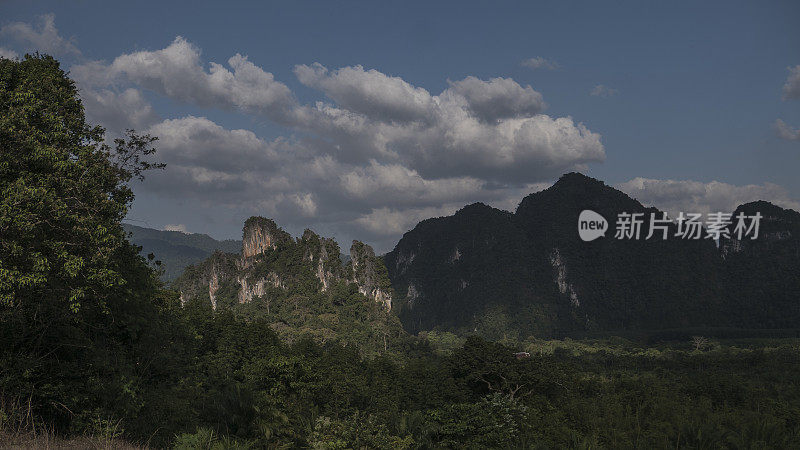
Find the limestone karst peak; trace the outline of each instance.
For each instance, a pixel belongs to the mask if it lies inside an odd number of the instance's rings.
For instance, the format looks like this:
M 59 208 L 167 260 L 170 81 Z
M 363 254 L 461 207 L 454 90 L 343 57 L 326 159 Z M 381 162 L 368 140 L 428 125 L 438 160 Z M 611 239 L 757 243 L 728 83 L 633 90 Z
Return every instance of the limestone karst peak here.
M 374 250 L 368 245 L 355 241 L 351 250 L 352 256 L 348 263 L 343 263 L 339 246 L 334 239 L 323 237 L 307 228 L 299 239 L 295 239 L 272 220 L 262 217 L 251 217 L 244 223 L 241 255 L 217 253 L 215 257 L 195 266 L 190 266 L 185 274 L 176 282 L 183 300 L 208 296 L 215 310 L 220 304 L 220 298 L 224 298 L 221 304 L 250 303 L 257 299 L 270 303 L 272 298 L 279 298 L 285 294 L 301 292 L 306 296 L 313 288 L 325 293 L 340 283 L 353 283 L 364 296 L 381 304 L 388 310 L 391 306 L 392 293 L 386 269 L 381 258 L 375 256 Z M 277 293 L 274 289 L 281 290 L 283 294 Z
M 275 249 L 279 243 L 291 240 L 291 236 L 275 224 L 273 220 L 257 216 L 255 216 L 248 219 L 245 223 L 243 231 L 242 254 L 243 258 L 249 258 L 263 253 L 269 249 Z
M 354 240 L 351 246 L 350 253 L 351 258 L 350 262 L 353 275 L 353 280 L 359 287 L 359 291 L 364 295 L 384 304 L 386 309 L 391 309 L 392 303 L 392 293 L 391 286 L 385 266 L 381 260 L 376 257 L 372 247 L 359 241 Z

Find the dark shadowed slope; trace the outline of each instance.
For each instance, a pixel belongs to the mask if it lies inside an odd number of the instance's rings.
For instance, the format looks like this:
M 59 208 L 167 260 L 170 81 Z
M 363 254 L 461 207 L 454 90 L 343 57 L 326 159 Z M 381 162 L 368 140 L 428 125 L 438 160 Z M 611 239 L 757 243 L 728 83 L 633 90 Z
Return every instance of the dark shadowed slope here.
M 736 325 L 764 328 L 791 328 L 798 327 L 798 317 L 800 317 L 800 212 L 781 208 L 764 201 L 758 201 L 739 206 L 734 213 L 734 217 L 743 212 L 748 215 L 759 213 L 763 216 L 758 239 L 723 239 L 720 248 L 724 258 L 727 278 L 726 289 L 726 297 L 730 299 L 733 310 L 748 311 L 747 315 L 738 316 Z
M 737 262 L 725 258 L 725 249 L 736 244 L 724 243 L 720 251 L 712 239 L 688 240 L 675 238 L 676 225 L 669 226 L 669 239 L 643 239 L 648 235 L 650 214 L 662 215 L 656 208 L 646 208 L 627 195 L 595 179 L 572 172 L 547 189 L 525 197 L 513 214 L 478 204 L 467 206 L 452 216 L 426 220 L 404 235 L 393 251 L 385 255 L 386 263 L 397 294 L 397 310 L 406 328 L 413 332 L 437 328 L 474 332 L 494 337 L 522 334 L 556 335 L 575 332 L 646 330 L 708 326 L 797 327 L 798 280 L 797 213 L 763 202 L 753 205 L 781 218 L 775 231 L 765 224 L 767 235 L 750 245 L 755 250 L 737 255 Z M 601 214 L 610 222 L 606 236 L 588 243 L 580 240 L 577 231 L 579 213 L 587 208 Z M 614 239 L 616 217 L 621 213 L 645 213 L 640 240 Z M 736 272 L 748 271 L 749 276 L 732 275 Z

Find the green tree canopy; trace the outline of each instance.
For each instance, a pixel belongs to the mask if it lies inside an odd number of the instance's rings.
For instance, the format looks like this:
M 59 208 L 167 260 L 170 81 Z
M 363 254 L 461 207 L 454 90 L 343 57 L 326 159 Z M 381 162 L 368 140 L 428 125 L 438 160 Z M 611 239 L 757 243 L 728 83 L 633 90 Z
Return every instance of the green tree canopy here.
M 164 316 L 158 314 L 168 299 L 159 293 L 155 274 L 126 238 L 121 223 L 134 196 L 127 183 L 147 170 L 164 166 L 147 162 L 155 139 L 128 131 L 125 139 L 118 139 L 111 145 L 105 143 L 105 130 L 87 123 L 76 86 L 52 57 L 29 54 L 17 62 L 0 58 L 0 396 L 5 408 L 14 403 L 28 404 L 27 420 L 42 421 L 52 426 L 82 429 L 115 409 L 135 410 L 136 383 L 153 374 L 153 359 L 167 354 L 159 350 L 170 340 L 156 331 Z
M 117 257 L 119 249 L 128 245 L 120 224 L 134 196 L 126 183 L 133 177 L 141 177 L 144 170 L 158 166 L 141 159 L 155 151 L 150 145 L 156 139 L 128 132 L 127 139 L 116 139 L 114 148 L 104 143 L 104 128 L 87 124 L 76 87 L 52 57 L 36 55 L 19 61 L 0 60 L 0 201 L 0 301 L 12 306 L 45 298 L 68 304 L 76 312 L 85 298 L 102 307 L 110 288 L 126 283 Z

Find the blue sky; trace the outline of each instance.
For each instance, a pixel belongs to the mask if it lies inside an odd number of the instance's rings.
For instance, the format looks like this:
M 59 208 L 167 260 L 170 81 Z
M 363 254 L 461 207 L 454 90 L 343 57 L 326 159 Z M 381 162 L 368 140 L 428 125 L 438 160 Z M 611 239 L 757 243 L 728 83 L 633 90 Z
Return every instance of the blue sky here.
M 272 217 L 296 235 L 306 226 L 344 241 L 359 237 L 385 252 L 419 219 L 448 213 L 475 200 L 512 210 L 524 194 L 546 186 L 565 171 L 579 170 L 617 186 L 644 202 L 669 210 L 723 210 L 760 197 L 797 210 L 800 189 L 800 53 L 800 3 L 796 2 L 287 2 L 38 2 L 4 1 L 0 3 L 0 50 L 11 56 L 36 49 L 55 54 L 74 75 L 86 100 L 88 115 L 114 133 L 129 122 L 141 131 L 164 133 L 162 156 L 169 168 L 138 187 L 131 222 L 161 228 L 169 225 L 222 238 L 239 236 L 243 219 L 254 213 Z M 228 59 L 237 54 L 247 58 L 243 65 L 259 73 L 257 80 L 236 72 Z M 228 79 L 213 80 L 211 63 L 218 63 L 232 75 Z M 362 124 L 357 132 L 336 121 L 345 116 Z M 276 96 L 260 95 L 272 86 Z M 180 67 L 183 56 L 196 58 Z M 523 63 L 537 57 L 538 65 Z

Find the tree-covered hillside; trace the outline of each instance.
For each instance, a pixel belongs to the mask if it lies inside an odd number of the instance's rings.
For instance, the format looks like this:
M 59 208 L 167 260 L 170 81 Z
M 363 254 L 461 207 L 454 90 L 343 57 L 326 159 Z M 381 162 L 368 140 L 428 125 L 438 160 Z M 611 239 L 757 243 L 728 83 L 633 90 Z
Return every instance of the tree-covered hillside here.
M 190 303 L 217 311 L 229 311 L 246 320 L 262 319 L 269 323 L 272 330 L 289 343 L 307 336 L 321 343 L 336 341 L 357 346 L 367 353 L 376 354 L 388 351 L 407 338 L 396 316 L 391 313 L 392 291 L 383 261 L 375 255 L 371 247 L 358 241 L 353 242 L 347 262 L 342 260 L 339 245 L 332 239 L 322 237 L 307 229 L 300 238 L 295 239 L 269 219 L 252 216 L 244 225 L 241 252 L 233 253 L 216 252 L 199 264 L 190 266 L 174 283 L 183 304 Z
M 733 214 L 762 215 L 759 239 L 753 240 L 749 239 L 737 240 L 731 226 L 732 239 L 721 240 L 720 249 L 723 256 L 726 276 L 726 297 L 730 303 L 729 308 L 733 311 L 738 311 L 735 324 L 741 327 L 778 328 L 796 328 L 800 326 L 800 213 L 778 207 L 767 202 L 760 201 L 745 204 L 738 207 Z
M 765 217 L 760 239 L 749 243 L 749 239 L 724 241 L 719 249 L 712 239 L 684 239 L 676 236 L 676 223 L 668 224 L 668 238 L 643 239 L 648 235 L 651 213 L 661 219 L 661 211 L 643 207 L 639 202 L 595 179 L 575 173 L 565 175 L 551 187 L 523 198 L 514 215 L 479 204 L 467 206 L 452 216 L 423 221 L 405 235 L 385 259 L 397 295 L 397 310 L 407 330 L 414 332 L 435 329 L 477 333 L 487 337 L 605 333 L 693 327 L 797 328 L 800 324 L 800 259 L 798 249 L 800 220 L 797 213 L 763 202 L 746 205 L 735 211 L 754 215 L 758 209 Z M 610 222 L 606 236 L 590 242 L 581 241 L 577 231 L 578 217 L 582 210 L 596 211 Z M 643 213 L 641 239 L 614 239 L 615 225 L 619 213 Z
M 123 224 L 123 228 L 128 235 L 131 242 L 141 247 L 141 254 L 145 256 L 152 254 L 155 260 L 160 261 L 163 272 L 160 278 L 164 281 L 173 281 L 182 274 L 187 266 L 198 263 L 210 256 L 216 250 L 229 253 L 238 251 L 241 247 L 241 241 L 233 240 L 226 240 L 218 241 L 205 234 L 191 233 L 185 233 L 177 231 L 164 231 L 127 224 Z

